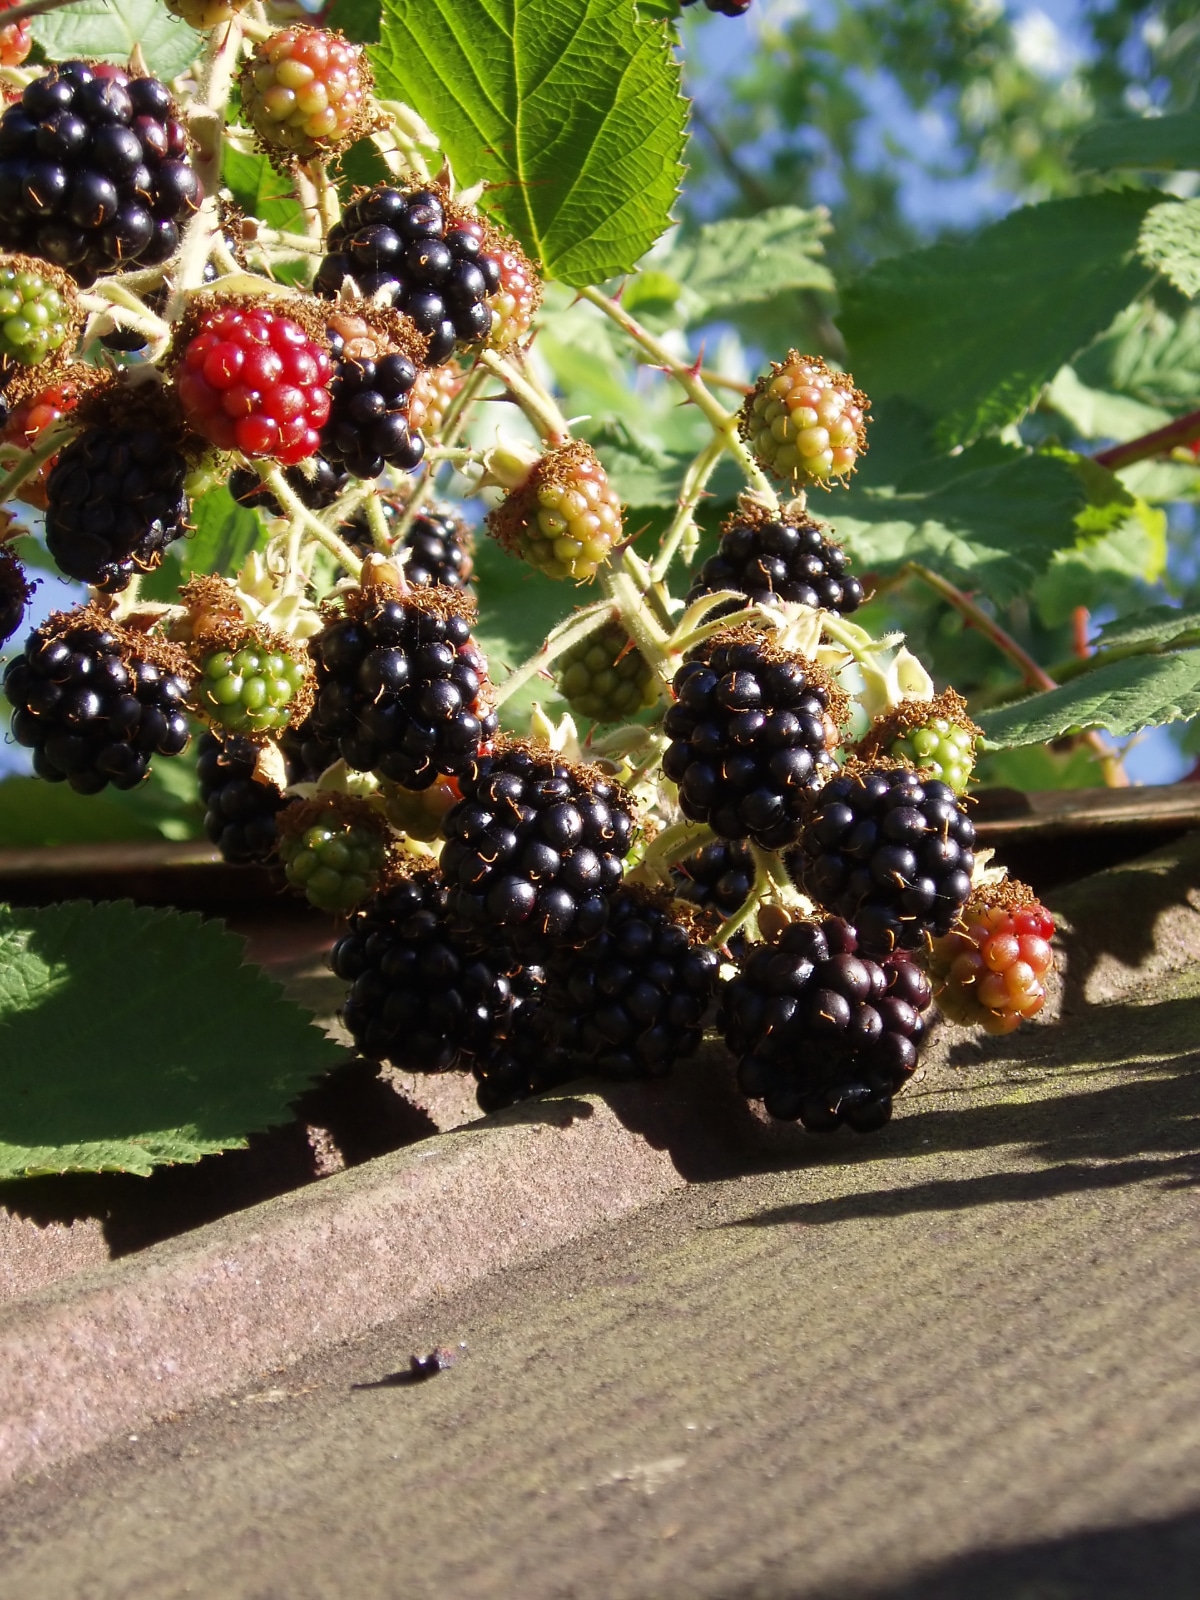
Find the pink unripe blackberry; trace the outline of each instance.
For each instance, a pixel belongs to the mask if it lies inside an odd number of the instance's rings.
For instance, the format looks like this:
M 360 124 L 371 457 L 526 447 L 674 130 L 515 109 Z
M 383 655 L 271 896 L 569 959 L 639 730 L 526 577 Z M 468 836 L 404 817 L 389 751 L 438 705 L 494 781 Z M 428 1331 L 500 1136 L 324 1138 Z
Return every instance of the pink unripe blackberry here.
M 0 27 L 0 66 L 12 68 L 21 66 L 29 55 L 33 44 L 32 21 L 27 17 L 21 21 Z M 20 0 L 0 0 L 0 13 L 13 8 Z
M 243 114 L 265 146 L 273 153 L 302 160 L 344 149 L 366 130 L 372 78 L 362 48 L 335 31 L 299 25 L 280 31 L 260 43 L 240 75 Z
M 487 519 L 488 530 L 506 548 L 519 554 L 551 578 L 571 578 L 578 582 L 590 581 L 609 557 L 622 532 L 621 504 L 593 450 L 579 440 L 547 451 L 534 465 L 529 475 Z
M 462 388 L 466 376 L 462 367 L 454 360 L 442 365 L 420 371 L 410 393 L 408 405 L 409 429 L 414 434 L 420 434 L 429 444 L 439 440 L 450 405 Z
M 542 298 L 542 288 L 533 265 L 514 241 L 504 235 L 494 239 L 489 237 L 485 245 L 486 252 L 496 261 L 500 279 L 500 288 L 488 296 L 487 302 L 493 313 L 492 329 L 487 343 L 498 350 L 510 347 L 526 337 Z
M 740 431 L 761 465 L 778 477 L 798 487 L 808 483 L 824 483 L 853 472 L 858 456 L 866 447 L 865 424 L 868 402 L 866 396 L 853 387 L 851 375 L 832 371 L 820 357 L 804 356 L 792 349 L 783 363 L 775 363 L 747 398 L 740 412 Z
M 1007 1034 L 1042 1011 L 1046 998 L 1045 979 L 1053 965 L 1054 918 L 1024 884 L 1008 879 L 1001 884 L 984 886 L 971 897 L 955 930 L 934 941 L 929 963 L 939 1006 L 947 1017 L 964 1025 L 981 1025 L 989 1034 Z

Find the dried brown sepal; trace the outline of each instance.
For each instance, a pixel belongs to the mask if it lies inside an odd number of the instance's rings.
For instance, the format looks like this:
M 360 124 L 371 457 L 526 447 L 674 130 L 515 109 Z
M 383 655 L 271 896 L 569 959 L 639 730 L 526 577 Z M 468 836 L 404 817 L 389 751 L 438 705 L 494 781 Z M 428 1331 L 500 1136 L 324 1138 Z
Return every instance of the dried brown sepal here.
M 79 361 L 67 360 L 52 373 L 47 371 L 47 363 L 42 363 L 32 368 L 11 367 L 3 385 L 4 398 L 11 418 L 18 408 L 52 388 L 69 383 L 77 398 L 72 414 L 85 399 L 116 385 L 115 374 Z
M 767 665 L 794 664 L 802 668 L 808 682 L 825 693 L 827 698 L 827 716 L 839 730 L 846 724 L 850 713 L 850 698 L 825 667 L 800 653 L 784 649 L 776 643 L 771 632 L 757 628 L 753 623 L 746 623 L 722 631 L 689 652 L 686 659 L 708 663 L 717 647 L 738 644 L 752 644 Z
M 463 591 L 444 586 L 414 587 L 404 590 L 396 580 L 399 576 L 397 569 L 381 558 L 368 556 L 364 562 L 366 580 L 357 587 L 346 590 L 339 596 L 340 604 L 328 603 L 322 606 L 322 615 L 329 620 L 336 620 L 343 614 L 358 620 L 369 614 L 382 600 L 400 600 L 403 604 L 444 621 L 452 617 L 461 618 L 474 627 L 478 611 L 475 599 Z
M 380 810 L 369 801 L 358 796 L 330 790 L 321 792 L 309 799 L 293 800 L 277 814 L 277 827 L 280 840 L 299 838 L 308 828 L 332 821 L 374 833 L 390 848 L 394 843 L 393 831 Z
M 983 731 L 972 719 L 962 696 L 951 688 L 929 700 L 906 699 L 876 720 L 868 731 L 853 747 L 853 754 L 868 763 L 875 762 L 889 753 L 896 742 L 937 719 L 943 719 L 979 738 Z
M 92 628 L 106 632 L 113 637 L 117 654 L 128 664 L 144 662 L 154 665 L 161 671 L 178 676 L 190 687 L 196 679 L 197 671 L 186 650 L 176 643 L 137 629 L 126 627 L 115 621 L 109 608 L 113 603 L 109 597 L 101 597 L 73 610 L 52 613 L 37 631 L 45 639 L 61 639 L 82 628 Z
M 636 819 L 638 812 L 635 800 L 623 784 L 594 763 L 575 763 L 567 761 L 543 741 L 500 733 L 493 744 L 490 754 L 499 760 L 512 751 L 523 751 L 539 763 L 559 768 L 582 790 L 589 793 L 600 784 L 612 791 L 612 798 Z
M 975 888 L 960 914 L 959 927 L 965 927 L 989 911 L 1000 910 L 1011 914 L 1028 907 L 1042 904 L 1038 896 L 1030 886 L 1019 880 L 1007 877 L 1000 881 L 984 883 Z
M 756 493 L 744 493 L 739 496 L 736 509 L 720 524 L 718 532 L 721 537 L 738 527 L 760 527 L 781 522 L 793 528 L 816 528 L 827 545 L 840 549 L 829 536 L 830 527 L 809 514 L 804 498 L 795 499 L 776 509 L 765 503 Z
M 488 532 L 509 553 L 520 553 L 521 541 L 534 524 L 539 507 L 538 492 L 550 486 L 570 486 L 582 469 L 589 473 L 598 473 L 607 480 L 601 463 L 591 446 L 580 440 L 570 440 L 566 444 L 547 449 L 532 466 L 526 479 L 507 494 L 501 504 L 490 512 L 485 520 Z

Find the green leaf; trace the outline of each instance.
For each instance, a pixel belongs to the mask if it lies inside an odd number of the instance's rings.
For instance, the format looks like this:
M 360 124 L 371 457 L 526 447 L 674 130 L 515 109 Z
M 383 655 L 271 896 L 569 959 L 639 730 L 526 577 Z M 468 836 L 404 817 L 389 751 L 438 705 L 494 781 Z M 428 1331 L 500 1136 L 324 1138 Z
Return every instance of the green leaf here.
M 1180 643 L 1200 643 L 1200 608 L 1182 608 L 1158 605 L 1106 624 L 1100 629 L 1095 642 L 1098 651 L 1141 645 L 1156 644 L 1163 647 Z
M 1075 457 L 1028 455 L 987 441 L 925 470 L 925 484 L 915 472 L 899 487 L 852 487 L 834 511 L 835 528 L 861 567 L 885 574 L 915 560 L 1003 605 L 1018 596 L 1048 567 L 1056 551 L 1073 546 L 1086 526 L 1092 532 L 1120 521 L 1133 505 L 1133 497 L 1108 473 L 1109 507 L 1096 505 L 1097 483 L 1082 475 Z
M 748 304 L 766 301 L 784 292 L 797 289 L 830 290 L 835 286 L 829 270 L 817 257 L 823 252 L 822 239 L 829 230 L 828 214 L 821 208 L 806 210 L 791 206 L 773 207 L 749 218 L 727 219 L 703 226 L 694 234 L 678 242 L 654 265 L 684 286 L 679 305 L 687 324 L 694 324 Z M 630 289 L 636 289 L 641 277 L 635 279 Z
M 1143 170 L 1200 170 L 1200 112 L 1192 112 L 1139 119 L 1123 119 L 1101 123 L 1086 131 L 1076 143 L 1072 157 L 1075 166 L 1081 169 L 1108 170 L 1131 168 Z
M 574 608 L 596 598 L 590 589 L 577 589 L 570 584 L 549 579 L 518 557 L 509 555 L 481 531 L 476 546 L 475 565 L 480 601 L 479 620 L 474 635 L 488 661 L 490 673 L 496 683 L 502 681 L 507 672 L 538 652 L 551 628 Z M 556 697 L 552 684 L 537 679 L 527 690 L 515 694 L 500 710 L 505 728 L 527 733 L 527 713 L 533 699 L 545 705 Z
M 257 152 L 240 151 L 227 144 L 222 156 L 222 180 L 243 212 L 273 227 L 299 233 L 307 231 L 305 213 L 295 194 L 292 180 L 274 168 L 265 156 Z
M 1074 368 L 1065 365 L 1056 375 L 1043 399 L 1043 405 L 1049 405 L 1069 422 L 1081 438 L 1127 440 L 1161 427 L 1170 422 L 1172 414 L 1164 409 L 1147 405 L 1128 396 L 1093 388 L 1081 382 Z
M 1046 572 L 1036 581 L 1032 592 L 1042 621 L 1049 627 L 1061 626 L 1069 621 L 1074 611 L 1081 606 L 1091 609 L 1119 604 L 1127 596 L 1126 603 L 1137 604 L 1144 592 L 1144 585 L 1159 580 L 1166 563 L 1166 517 L 1164 512 L 1140 504 L 1135 514 L 1101 537 L 1084 539 L 1069 549 L 1057 552 Z
M 1003 707 L 977 714 L 986 739 L 993 745 L 1008 747 L 1051 741 L 1079 729 L 1101 728 L 1123 737 L 1147 727 L 1189 718 L 1200 712 L 1200 648 L 1164 654 L 1136 655 L 1103 665 L 1066 684 Z
M 223 484 L 207 491 L 193 503 L 192 513 L 195 530 L 182 546 L 181 562 L 184 575 L 201 574 L 233 575 L 239 570 L 249 555 L 266 540 L 266 526 L 254 511 L 238 504 Z
M 1152 208 L 1145 217 L 1138 246 L 1143 260 L 1166 276 L 1173 285 L 1189 298 L 1200 292 L 1200 199 L 1165 202 Z
M 362 43 L 376 43 L 380 37 L 380 8 L 377 0 L 336 0 L 325 14 L 325 25 L 340 31 L 352 40 Z
M 138 44 L 152 73 L 167 81 L 181 75 L 202 51 L 202 39 L 186 24 L 170 14 L 160 0 L 84 0 L 31 19 L 34 38 L 50 61 L 84 58 L 124 64 Z
M 200 834 L 203 814 L 199 804 L 194 763 L 187 759 L 167 759 L 153 764 L 147 781 L 124 793 L 109 788 L 94 796 L 81 796 L 64 784 L 51 784 L 37 777 L 11 776 L 0 781 L 0 836 L 5 848 L 30 848 L 105 841 L 195 838 Z
M 1115 321 L 1113 328 L 1084 352 L 1074 364 L 1082 381 L 1099 389 L 1113 390 L 1174 413 L 1194 409 L 1200 389 L 1200 307 L 1189 307 L 1178 320 L 1156 305 L 1143 303 L 1131 308 Z
M 250 1132 L 287 1120 L 290 1101 L 315 1077 L 335 1065 L 343 1053 L 258 969 L 243 964 L 244 942 L 196 914 L 136 908 L 129 902 L 99 904 L 68 902 L 32 911 L 0 907 L 0 1178 L 72 1171 L 122 1171 L 145 1175 L 159 1163 L 192 1162 L 213 1151 L 243 1147 Z
M 1148 285 L 1149 270 L 1136 254 L 1143 216 L 1160 197 L 1151 193 L 1123 191 L 1049 202 L 1016 211 L 963 244 L 947 244 L 883 260 L 846 289 L 841 321 L 855 376 L 875 401 L 896 393 L 914 402 L 934 418 L 939 444 L 948 449 L 1020 418 L 1061 366 L 1100 333 Z
M 548 275 L 574 286 L 589 285 L 630 270 L 667 228 L 681 178 L 686 111 L 667 27 L 639 16 L 628 0 L 384 0 L 382 41 L 370 51 L 380 95 L 408 102 L 435 131 L 460 183 L 494 185 L 488 203 Z

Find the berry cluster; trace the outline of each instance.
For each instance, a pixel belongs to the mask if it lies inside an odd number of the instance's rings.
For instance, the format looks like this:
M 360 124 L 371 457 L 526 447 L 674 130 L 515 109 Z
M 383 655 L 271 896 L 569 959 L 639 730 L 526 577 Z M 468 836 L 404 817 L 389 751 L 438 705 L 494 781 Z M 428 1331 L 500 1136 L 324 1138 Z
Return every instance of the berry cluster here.
M 112 593 L 125 588 L 136 573 L 150 571 L 160 563 L 166 547 L 185 532 L 188 504 L 184 488 L 189 463 L 171 440 L 151 427 L 97 426 L 85 430 L 60 452 L 45 484 L 47 547 L 62 573 Z
M 928 980 L 916 963 L 900 955 L 879 962 L 862 954 L 854 928 L 837 917 L 818 922 L 795 922 L 785 929 L 777 942 L 753 946 L 724 992 L 721 1019 L 728 1047 L 738 1058 L 738 1082 L 746 1096 L 763 1100 L 769 1115 L 785 1120 L 799 1120 L 809 1132 L 831 1132 L 844 1123 L 859 1132 L 875 1131 L 891 1117 L 893 1097 L 915 1069 L 932 991 Z
M 854 612 L 865 598 L 860 582 L 849 573 L 849 559 L 842 548 L 826 538 L 820 526 L 803 514 L 768 514 L 749 507 L 738 512 L 724 525 L 717 552 L 703 564 L 687 597 L 688 604 L 708 594 L 730 589 L 744 595 L 748 601 L 767 604 L 777 600 L 823 609 L 839 616 Z M 720 607 L 709 615 L 722 615 Z M 725 612 L 736 609 L 731 602 Z
M 367 357 L 352 358 L 341 356 L 342 337 L 331 333 L 330 343 L 335 366 L 331 388 L 329 417 L 321 436 L 321 447 L 325 456 L 359 479 L 374 479 L 390 466 L 406 472 L 414 470 L 424 457 L 424 439 L 410 430 L 408 412 L 409 396 L 417 377 L 417 367 L 407 355 L 398 351 L 374 359 Z
M 76 318 L 68 293 L 68 283 L 56 281 L 50 270 L 33 262 L 19 260 L 0 263 L 0 356 L 27 366 L 37 365 L 55 350 L 61 349 L 76 330 Z
M 621 505 L 592 449 L 579 441 L 545 452 L 525 482 L 506 497 L 505 501 L 487 516 L 488 528 L 502 546 L 519 554 L 550 577 L 590 581 L 608 558 L 622 533 Z
M 116 67 L 70 60 L 33 79 L 0 119 L 0 247 L 41 257 L 67 270 L 79 283 L 89 284 L 100 273 L 166 262 L 178 249 L 181 223 L 200 206 L 201 187 L 190 160 L 187 137 L 167 88 L 155 78 L 132 76 Z
M 226 862 L 237 864 L 266 863 L 274 853 L 278 837 L 277 816 L 287 802 L 277 787 L 257 775 L 260 747 L 250 740 L 234 735 L 220 738 L 208 731 L 199 738 L 197 772 L 201 802 L 205 805 L 204 829 L 207 836 Z
M 478 222 L 458 214 L 441 192 L 433 189 L 402 191 L 381 184 L 350 204 L 328 236 L 328 250 L 313 285 L 318 293 L 333 300 L 349 277 L 367 299 L 379 297 L 408 316 L 429 342 L 427 361 L 432 367 L 447 361 L 458 345 L 469 346 L 487 339 L 493 321 L 486 297 L 501 288 L 498 263 L 484 248 L 484 230 Z
M 329 418 L 332 368 L 328 351 L 297 322 L 259 302 L 246 305 L 212 305 L 201 310 L 186 341 L 176 375 L 176 389 L 190 425 L 219 449 L 239 449 L 248 457 L 271 457 L 288 466 L 316 453 L 321 442 L 320 432 Z
M 840 774 L 817 795 L 802 834 L 798 863 L 802 886 L 824 907 L 854 922 L 862 949 L 874 956 L 926 947 L 930 938 L 948 933 L 971 893 L 975 830 L 956 794 L 945 784 L 901 767 L 877 767 Z
M 32 591 L 26 579 L 23 567 L 10 550 L 0 544 L 0 646 L 14 635 L 22 622 L 28 600 Z
M 4 676 L 4 691 L 13 707 L 12 732 L 18 743 L 32 750 L 35 773 L 53 782 L 66 780 L 76 792 L 93 795 L 111 783 L 117 789 L 131 789 L 145 777 L 152 755 L 178 756 L 189 743 L 186 676 L 171 667 L 151 658 L 148 643 L 107 624 L 103 616 L 90 610 L 76 613 L 58 613 L 28 637 L 23 653 L 9 663 Z
M 833 771 L 832 748 L 838 743 L 838 724 L 845 718 L 845 697 L 817 664 L 778 649 L 752 630 L 737 629 L 720 635 L 677 671 L 673 683 L 674 701 L 662 725 L 671 742 L 663 755 L 662 772 L 679 785 L 679 802 L 686 817 L 708 824 L 722 839 L 749 839 L 766 850 L 782 850 L 799 838 L 807 795 Z
M 415 591 L 407 599 L 383 585 L 356 590 L 348 601 L 348 614 L 329 624 L 311 643 L 317 670 L 317 698 L 310 722 L 313 735 L 335 748 L 349 768 L 372 772 L 413 789 L 427 788 L 439 774 L 465 774 L 495 734 L 498 720 L 486 707 L 486 664 L 471 640 L 468 603 L 462 595 L 440 590 Z
M 464 798 L 445 818 L 441 866 L 452 891 L 452 907 L 480 936 L 493 936 L 498 928 L 524 948 L 544 949 L 550 944 L 578 947 L 600 932 L 607 920 L 609 898 L 620 884 L 633 833 L 633 813 L 623 791 L 596 768 L 570 765 L 537 748 L 513 741 L 482 758 L 458 781 Z
M 820 483 L 850 473 L 865 445 L 866 397 L 853 387 L 851 376 L 831 371 L 820 357 L 805 357 L 792 350 L 783 364 L 776 363 L 747 398 L 740 415 L 740 429 L 761 464 L 781 478 L 795 484 Z
M 755 880 L 755 865 L 752 851 L 746 842 L 717 839 L 679 862 L 672 874 L 675 896 L 701 908 L 714 910 L 724 920 L 740 910 L 750 894 Z
M 290 886 L 303 894 L 315 908 L 332 915 L 347 914 L 366 899 L 376 886 L 387 862 L 386 836 L 374 813 L 364 808 L 360 819 L 333 806 L 325 807 L 320 800 L 293 811 L 290 807 L 280 819 L 280 836 L 277 847 Z M 323 813 L 314 820 L 308 820 L 315 809 Z
M 294 713 L 294 705 L 309 677 L 308 665 L 285 650 L 251 639 L 234 649 L 219 649 L 204 658 L 195 691 L 196 702 L 206 718 L 228 732 L 245 735 L 266 733 L 289 725 Z
M 573 711 L 584 717 L 600 723 L 621 721 L 656 703 L 659 697 L 657 679 L 651 666 L 630 640 L 623 626 L 615 621 L 566 650 L 559 659 L 556 677 L 558 690 Z
M 240 77 L 243 115 L 270 151 L 302 160 L 341 149 L 353 141 L 363 127 L 372 80 L 361 48 L 337 32 L 298 25 L 281 30 L 260 43 Z
M 1006 1034 L 1041 1011 L 1046 999 L 1044 980 L 1054 962 L 1050 941 L 1055 931 L 1054 919 L 1025 886 L 1008 879 L 1002 885 L 981 888 L 971 898 L 958 925 L 946 936 L 935 941 L 930 962 L 940 1007 L 951 1020 L 967 1025 L 982 1025 L 989 1034 Z

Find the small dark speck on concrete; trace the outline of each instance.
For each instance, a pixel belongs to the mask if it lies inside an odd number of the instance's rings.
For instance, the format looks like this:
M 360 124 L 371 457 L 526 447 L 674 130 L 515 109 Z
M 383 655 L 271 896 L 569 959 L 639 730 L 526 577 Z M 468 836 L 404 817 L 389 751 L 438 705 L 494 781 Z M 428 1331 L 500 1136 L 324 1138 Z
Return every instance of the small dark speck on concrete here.
M 369 1382 L 351 1384 L 352 1390 L 370 1390 L 409 1386 L 427 1381 L 455 1364 L 459 1354 L 444 1347 L 439 1347 L 424 1355 L 412 1354 L 409 1366 L 385 1375 L 380 1379 Z

